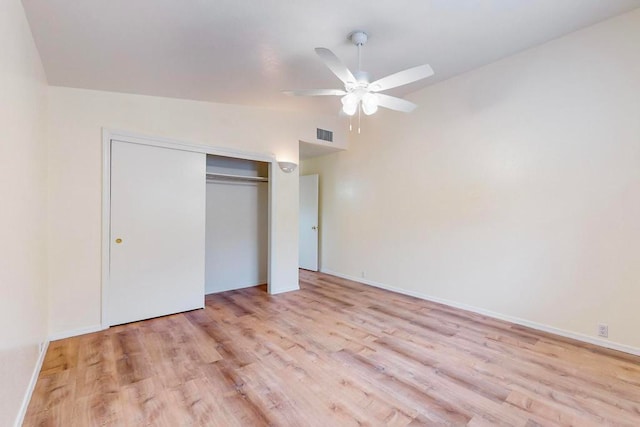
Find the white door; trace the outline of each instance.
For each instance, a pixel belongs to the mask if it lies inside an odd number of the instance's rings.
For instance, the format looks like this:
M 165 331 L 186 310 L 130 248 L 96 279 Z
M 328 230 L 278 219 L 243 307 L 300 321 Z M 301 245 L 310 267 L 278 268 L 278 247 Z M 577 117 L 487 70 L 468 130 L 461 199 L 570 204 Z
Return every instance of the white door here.
M 300 268 L 314 271 L 318 271 L 318 193 L 319 175 L 300 176 L 299 190 L 300 192 L 299 201 L 300 205 L 299 210 L 299 264 Z
M 204 307 L 204 293 L 206 162 L 206 154 L 137 144 L 111 141 L 111 179 L 110 278 L 106 295 L 106 321 L 110 326 Z

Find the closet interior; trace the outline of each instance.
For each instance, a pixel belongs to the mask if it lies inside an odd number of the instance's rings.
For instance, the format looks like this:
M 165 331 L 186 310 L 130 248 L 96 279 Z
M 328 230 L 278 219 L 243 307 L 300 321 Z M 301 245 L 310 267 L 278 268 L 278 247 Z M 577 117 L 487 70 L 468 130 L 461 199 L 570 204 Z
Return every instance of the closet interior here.
M 269 189 L 269 163 L 207 154 L 206 179 L 206 231 L 205 264 L 205 293 L 208 294 L 266 284 L 268 275 L 268 211 Z

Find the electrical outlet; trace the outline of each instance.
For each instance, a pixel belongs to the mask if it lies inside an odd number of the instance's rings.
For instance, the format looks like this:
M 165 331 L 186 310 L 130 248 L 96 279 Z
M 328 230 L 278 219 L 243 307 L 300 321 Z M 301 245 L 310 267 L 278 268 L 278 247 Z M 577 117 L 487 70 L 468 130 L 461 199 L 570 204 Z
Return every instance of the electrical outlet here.
M 361 273 L 361 277 L 364 278 L 365 278 L 365 273 L 363 270 Z
M 606 338 L 608 337 L 608 325 L 604 324 L 599 324 L 598 327 L 598 336 Z

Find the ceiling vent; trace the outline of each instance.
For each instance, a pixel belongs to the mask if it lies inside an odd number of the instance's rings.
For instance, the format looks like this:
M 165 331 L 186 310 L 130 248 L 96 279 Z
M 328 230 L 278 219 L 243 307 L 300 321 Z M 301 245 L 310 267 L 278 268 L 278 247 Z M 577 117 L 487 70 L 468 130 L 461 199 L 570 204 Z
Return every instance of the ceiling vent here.
M 317 139 L 329 142 L 333 142 L 333 132 L 328 130 L 317 128 Z

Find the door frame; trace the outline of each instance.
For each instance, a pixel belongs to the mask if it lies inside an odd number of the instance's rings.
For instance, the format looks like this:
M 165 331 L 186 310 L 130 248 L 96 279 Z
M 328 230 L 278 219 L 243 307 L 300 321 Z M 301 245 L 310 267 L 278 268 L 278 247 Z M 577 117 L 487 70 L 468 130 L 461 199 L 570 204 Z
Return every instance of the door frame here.
M 235 158 L 265 162 L 269 164 L 268 199 L 268 249 L 267 272 L 267 289 L 271 294 L 271 274 L 273 270 L 272 243 L 273 223 L 272 219 L 276 208 L 274 195 L 275 189 L 273 175 L 278 168 L 275 156 L 271 154 L 254 153 L 239 150 L 188 143 L 167 138 L 137 134 L 132 132 L 102 128 L 102 195 L 101 262 L 101 325 L 104 330 L 109 327 L 107 316 L 108 290 L 110 283 L 110 237 L 111 215 L 111 141 L 116 140 L 122 142 L 145 145 Z

